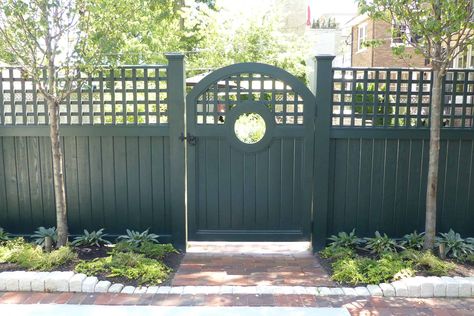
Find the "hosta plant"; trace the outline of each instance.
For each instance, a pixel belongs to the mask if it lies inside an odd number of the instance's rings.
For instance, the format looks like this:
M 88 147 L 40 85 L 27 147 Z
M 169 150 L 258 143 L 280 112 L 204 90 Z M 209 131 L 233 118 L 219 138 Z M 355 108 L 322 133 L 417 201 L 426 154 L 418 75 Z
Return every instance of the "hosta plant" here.
M 404 247 L 397 244 L 395 240 L 390 238 L 384 233 L 383 235 L 376 231 L 375 233 L 375 237 L 369 238 L 363 238 L 366 240 L 366 244 L 363 248 L 368 251 L 372 254 L 380 255 L 384 253 L 391 252 L 395 252 L 399 249 L 404 249 Z
M 424 238 L 425 232 L 419 233 L 418 234 L 416 230 L 412 233 L 404 235 L 400 242 L 400 245 L 407 249 L 420 250 L 423 248 Z
M 107 236 L 103 231 L 105 230 L 103 228 L 96 231 L 89 232 L 89 231 L 85 229 L 83 235 L 76 237 L 72 243 L 72 245 L 77 246 L 93 246 L 100 247 L 104 245 L 110 244 L 112 243 L 104 238 Z
M 0 243 L 3 242 L 10 240 L 10 234 L 7 232 L 1 227 L 0 228 Z
M 437 237 L 436 242 L 437 246 L 443 245 L 444 251 L 443 255 L 457 259 L 460 259 L 465 256 L 474 253 L 474 244 L 472 244 L 463 239 L 460 234 L 455 232 L 451 228 L 448 233 L 440 233 L 441 237 Z
M 127 234 L 126 235 L 122 235 L 117 238 L 120 240 L 122 240 L 128 243 L 133 244 L 138 246 L 145 242 L 150 242 L 159 243 L 158 238 L 160 237 L 159 236 L 155 234 L 149 233 L 149 229 L 146 230 L 140 233 L 140 232 L 132 230 L 126 229 Z
M 331 242 L 329 244 L 330 247 L 337 247 L 335 248 L 341 247 L 355 249 L 362 241 L 361 239 L 357 237 L 355 233 L 355 229 L 353 229 L 350 233 L 342 232 L 340 232 L 336 235 L 332 235 L 332 236 L 328 238 Z
M 56 244 L 57 240 L 57 235 L 56 228 L 54 227 L 46 228 L 41 226 L 36 230 L 32 236 L 33 239 L 34 237 L 34 242 L 39 245 L 43 247 L 45 244 L 45 239 L 46 237 L 50 237 L 52 241 L 53 244 Z

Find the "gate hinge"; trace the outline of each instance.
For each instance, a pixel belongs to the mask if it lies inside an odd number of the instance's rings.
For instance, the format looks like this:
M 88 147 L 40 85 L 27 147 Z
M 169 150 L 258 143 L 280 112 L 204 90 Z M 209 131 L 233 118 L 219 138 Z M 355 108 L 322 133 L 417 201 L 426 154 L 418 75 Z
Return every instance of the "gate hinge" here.
M 181 133 L 180 137 L 179 135 L 179 139 L 182 143 L 185 139 L 187 141 L 189 145 L 193 146 L 196 145 L 197 139 L 197 137 L 188 133 L 187 134 L 185 137 L 184 134 L 185 133 Z

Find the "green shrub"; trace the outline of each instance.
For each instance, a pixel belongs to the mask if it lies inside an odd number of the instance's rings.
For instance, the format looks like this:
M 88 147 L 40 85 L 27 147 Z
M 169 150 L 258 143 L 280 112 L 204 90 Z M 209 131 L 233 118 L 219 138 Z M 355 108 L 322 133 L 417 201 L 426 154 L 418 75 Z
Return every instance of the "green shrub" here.
M 455 233 L 452 229 L 447 233 L 440 233 L 441 237 L 437 237 L 436 242 L 436 246 L 444 245 L 444 256 L 451 257 L 456 259 L 460 259 L 464 256 L 474 253 L 474 245 L 467 242 L 462 238 L 459 233 Z
M 77 246 L 93 246 L 100 247 L 107 244 L 111 244 L 112 243 L 104 238 L 108 235 L 103 233 L 104 229 L 100 229 L 97 231 L 93 231 L 89 233 L 88 230 L 84 229 L 84 234 L 80 236 L 76 237 L 72 243 L 72 245 Z
M 375 233 L 375 237 L 371 238 L 364 238 L 366 241 L 366 245 L 363 247 L 372 254 L 382 255 L 383 253 L 392 252 L 396 252 L 398 248 L 404 249 L 403 247 L 398 245 L 395 240 L 388 237 L 385 233 L 382 236 L 377 230 Z
M 151 242 L 158 243 L 158 240 L 159 236 L 155 234 L 149 233 L 149 229 L 146 230 L 140 233 L 140 232 L 132 230 L 126 229 L 127 234 L 126 235 L 122 235 L 117 238 L 120 240 L 122 240 L 128 243 L 133 244 L 138 246 L 142 244 L 140 243 L 147 242 Z
M 43 252 L 41 246 L 37 246 L 27 243 L 21 238 L 17 238 L 17 239 L 7 242 L 4 246 L 0 247 L 0 262 L 7 262 L 16 264 L 22 268 L 30 270 L 49 271 L 76 259 L 77 255 L 68 247 L 62 247 L 49 253 Z
M 173 253 L 179 253 L 171 244 L 158 244 L 150 242 L 144 242 L 139 245 L 129 243 L 122 241 L 115 245 L 113 252 L 133 252 L 142 254 L 146 257 L 160 260 L 164 258 L 166 254 Z
M 336 235 L 332 235 L 332 236 L 328 238 L 331 242 L 328 246 L 335 247 L 355 248 L 361 243 L 361 239 L 358 238 L 355 234 L 355 229 L 353 229 L 349 234 L 345 232 L 340 232 Z
M 403 261 L 397 254 L 392 254 L 389 253 L 382 255 L 380 259 L 370 261 L 367 265 L 362 267 L 364 269 L 363 273 L 366 277 L 366 283 L 375 284 L 383 283 L 395 279 L 399 279 L 403 277 L 408 277 L 414 275 L 414 271 L 410 262 Z
M 378 284 L 399 278 L 401 275 L 406 276 L 412 276 L 414 273 L 411 263 L 403 261 L 397 254 L 384 254 L 380 259 L 376 260 L 374 259 L 358 257 L 354 258 L 343 258 L 334 262 L 332 266 L 333 270 L 332 278 L 334 281 L 356 285 L 361 283 L 374 284 Z
M 92 261 L 82 261 L 76 266 L 75 271 L 79 273 L 83 273 L 90 276 L 100 273 L 107 273 L 107 276 L 112 277 L 124 277 L 135 280 L 140 284 L 156 285 L 162 283 L 168 276 L 171 271 L 171 269 L 161 262 L 153 259 L 147 258 L 142 254 L 138 254 L 133 252 L 115 252 L 111 255 L 104 258 L 99 258 Z
M 424 238 L 424 232 L 419 234 L 418 234 L 416 230 L 413 233 L 407 234 L 403 237 L 400 243 L 400 245 L 407 249 L 421 250 L 423 248 Z
M 57 241 L 57 234 L 56 229 L 55 227 L 47 228 L 40 226 L 31 237 L 35 239 L 34 242 L 39 245 L 43 247 L 44 247 L 46 237 L 50 237 L 54 245 Z
M 362 267 L 368 263 L 364 262 L 372 259 L 350 258 L 343 258 L 333 263 L 332 268 L 333 269 L 332 278 L 334 281 L 356 285 L 360 283 L 366 283 L 366 279 L 362 272 Z
M 353 249 L 341 247 L 335 247 L 329 246 L 320 251 L 320 256 L 323 258 L 336 260 L 344 258 L 352 258 L 356 255 Z
M 447 275 L 447 273 L 455 268 L 455 265 L 449 262 L 444 261 L 434 255 L 430 251 L 425 252 L 410 250 L 402 252 L 402 256 L 406 259 L 412 261 L 415 269 L 422 269 L 427 271 L 430 275 L 439 276 Z

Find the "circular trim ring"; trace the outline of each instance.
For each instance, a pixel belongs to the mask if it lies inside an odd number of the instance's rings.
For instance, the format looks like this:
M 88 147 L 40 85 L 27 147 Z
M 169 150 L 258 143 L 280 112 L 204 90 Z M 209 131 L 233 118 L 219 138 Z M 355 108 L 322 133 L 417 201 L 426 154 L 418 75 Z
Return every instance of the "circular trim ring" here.
M 226 116 L 225 125 L 226 129 L 227 139 L 233 147 L 241 151 L 250 152 L 254 152 L 262 150 L 268 147 L 273 138 L 273 133 L 275 126 L 275 119 L 273 113 L 267 108 L 263 102 L 251 101 L 245 101 L 234 106 Z M 245 113 L 255 113 L 260 115 L 263 119 L 266 126 L 265 133 L 262 139 L 253 144 L 247 144 L 238 139 L 234 129 L 235 123 L 239 116 Z

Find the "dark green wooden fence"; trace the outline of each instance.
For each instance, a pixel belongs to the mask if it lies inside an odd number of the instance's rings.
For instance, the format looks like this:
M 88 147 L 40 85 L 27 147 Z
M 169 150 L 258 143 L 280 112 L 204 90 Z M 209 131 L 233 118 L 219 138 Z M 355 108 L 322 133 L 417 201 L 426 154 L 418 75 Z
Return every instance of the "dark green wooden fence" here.
M 128 228 L 143 230 L 148 228 L 181 246 L 186 242 L 185 169 L 185 145 L 179 137 L 185 130 L 185 83 L 183 56 L 168 54 L 169 64 L 156 66 L 126 66 L 115 69 L 103 69 L 86 78 L 86 83 L 61 105 L 61 131 L 64 149 L 66 185 L 71 232 L 76 234 L 85 229 L 106 228 L 110 234 L 121 234 Z M 371 235 L 376 229 L 396 237 L 416 229 L 423 231 L 428 150 L 431 71 L 424 69 L 377 69 L 331 68 L 332 57 L 322 56 L 317 58 L 315 69 L 316 108 L 314 150 L 312 234 L 315 248 L 323 246 L 329 234 L 356 228 L 359 235 Z M 30 233 L 38 226 L 53 226 L 55 221 L 47 111 L 33 81 L 24 79 L 19 69 L 5 67 L 0 74 L 0 226 L 13 233 Z M 445 231 L 451 228 L 465 235 L 474 235 L 474 70 L 450 70 L 443 84 L 444 103 L 439 188 L 438 230 Z
M 177 139 L 184 127 L 184 72 L 183 55 L 168 55 L 169 64 L 153 66 L 126 66 L 114 69 L 104 69 L 93 75 L 84 75 L 86 83 L 61 104 L 60 112 L 69 224 L 71 233 L 78 234 L 84 229 L 97 229 L 104 226 L 109 234 L 123 234 L 126 228 L 141 230 L 148 229 L 162 236 L 163 241 L 172 241 L 181 246 L 185 244 L 184 175 L 184 145 Z M 6 68 L 1 71 L 0 86 L 0 226 L 11 232 L 29 234 L 39 226 L 55 226 L 55 219 L 51 152 L 48 134 L 48 117 L 46 105 L 37 91 L 35 82 L 21 77 L 20 69 Z
M 328 172 L 322 171 L 325 177 L 315 177 L 315 186 L 328 190 L 328 201 L 320 201 L 326 197 L 315 194 L 314 222 L 324 218 L 315 233 L 317 245 L 321 246 L 326 236 L 342 231 L 350 231 L 355 227 L 359 235 L 372 235 L 376 229 L 395 237 L 415 230 L 424 231 L 425 201 L 429 143 L 429 120 L 431 71 L 424 69 L 376 69 L 336 68 L 332 69 L 324 60 L 319 62 L 324 68 L 325 78 L 332 77 L 332 83 L 323 82 L 326 92 L 318 84 L 316 90 L 324 96 L 331 95 L 331 106 L 329 110 L 320 110 L 328 104 L 318 103 L 318 112 L 330 127 L 323 128 L 316 126 L 316 132 L 325 135 L 320 141 L 328 140 L 328 152 L 316 150 L 315 157 L 321 156 L 328 161 Z M 454 230 L 464 235 L 474 236 L 474 70 L 449 70 L 443 85 L 443 123 L 439 180 L 438 217 L 437 225 L 438 231 Z

